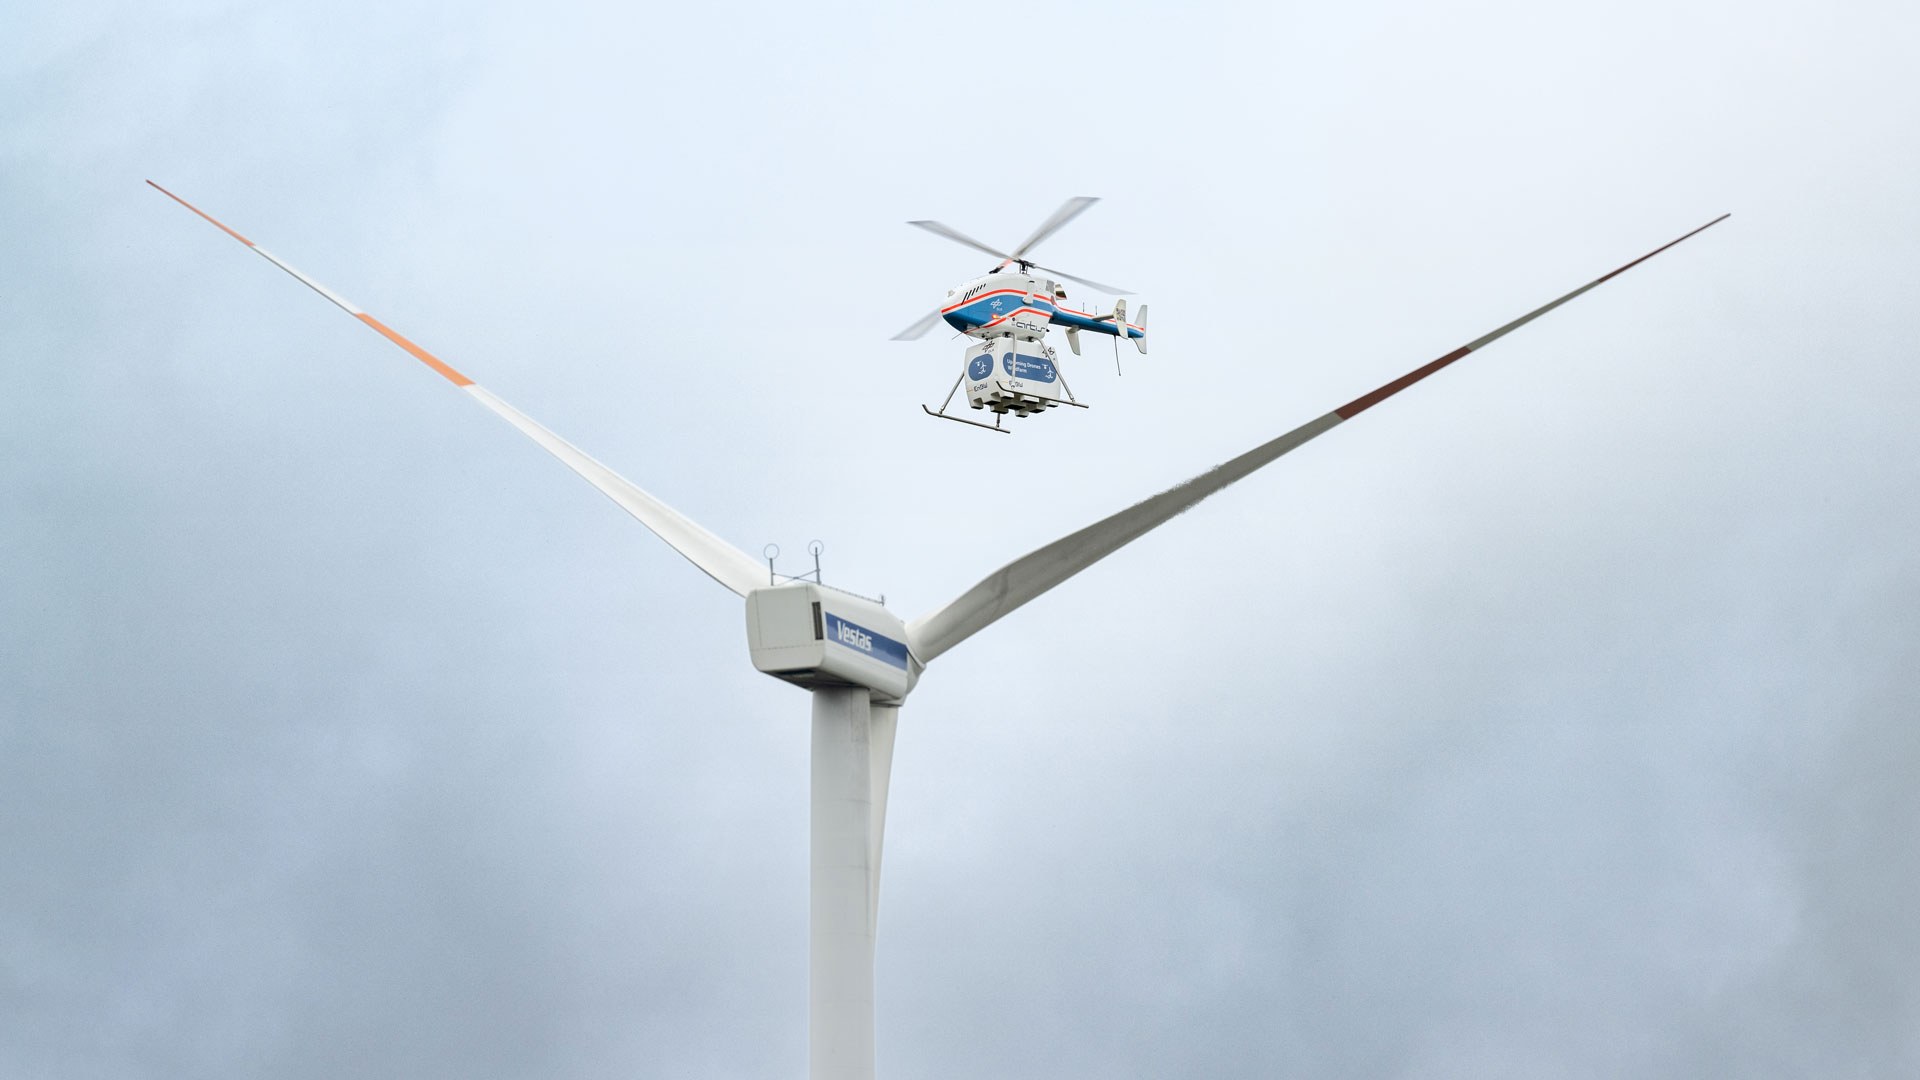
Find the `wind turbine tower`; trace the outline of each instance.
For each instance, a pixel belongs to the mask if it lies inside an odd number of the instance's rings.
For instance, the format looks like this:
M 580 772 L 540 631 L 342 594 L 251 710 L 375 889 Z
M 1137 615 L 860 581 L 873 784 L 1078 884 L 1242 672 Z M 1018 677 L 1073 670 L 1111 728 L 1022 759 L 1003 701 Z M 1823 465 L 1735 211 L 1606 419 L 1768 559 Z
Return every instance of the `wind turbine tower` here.
M 745 600 L 748 653 L 755 668 L 812 694 L 809 983 L 810 1075 L 814 1080 L 870 1080 L 874 1075 L 874 958 L 883 834 L 891 764 L 900 708 L 928 663 L 1014 610 L 1213 494 L 1434 373 L 1729 216 L 1720 217 L 1316 419 L 1183 482 L 1005 564 L 945 606 L 905 623 L 879 603 L 809 581 L 777 582 L 765 566 L 615 473 L 360 308 L 150 180 L 149 184 L 243 244 L 404 350 L 546 449 L 718 583 Z

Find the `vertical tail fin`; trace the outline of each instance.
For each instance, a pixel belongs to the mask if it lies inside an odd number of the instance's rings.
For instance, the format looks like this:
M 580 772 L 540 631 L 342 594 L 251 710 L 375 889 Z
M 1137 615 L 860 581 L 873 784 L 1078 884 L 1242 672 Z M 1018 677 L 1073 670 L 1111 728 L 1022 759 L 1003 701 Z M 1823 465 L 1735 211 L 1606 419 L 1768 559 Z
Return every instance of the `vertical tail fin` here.
M 1148 314 L 1148 305 L 1142 304 L 1139 310 L 1138 321 L 1135 325 L 1140 332 L 1140 336 L 1132 339 L 1138 350 L 1143 356 L 1147 353 L 1146 332 L 1146 326 Z

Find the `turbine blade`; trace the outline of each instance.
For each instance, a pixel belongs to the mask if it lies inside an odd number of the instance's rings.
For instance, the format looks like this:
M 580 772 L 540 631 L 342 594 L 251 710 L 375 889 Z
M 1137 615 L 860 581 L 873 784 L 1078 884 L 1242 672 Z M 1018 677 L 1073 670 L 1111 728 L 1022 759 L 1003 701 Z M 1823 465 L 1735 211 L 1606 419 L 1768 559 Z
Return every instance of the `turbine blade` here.
M 1096 197 L 1081 196 L 1069 199 L 1051 216 L 1038 227 L 1033 234 L 1014 249 L 1013 257 L 1017 260 L 1023 257 L 1033 248 L 1100 200 Z
M 1015 257 L 986 245 L 937 221 L 916 220 L 907 223 L 959 243 L 996 258 L 1006 261 L 1016 261 Z
M 936 309 L 893 336 L 890 340 L 901 341 L 916 340 L 923 336 L 941 320 L 942 312 Z
M 513 425 L 603 493 L 706 574 L 740 596 L 764 583 L 765 567 L 554 434 L 444 362 L 300 271 L 149 179 L 148 184 L 217 227 L 427 365 Z
M 769 583 L 766 567 L 575 447 L 480 386 L 471 384 L 467 389 L 480 402 L 513 425 L 621 507 L 692 564 L 740 597 Z
M 1730 216 L 1724 215 L 1622 266 L 1377 389 L 1187 481 L 1021 557 L 994 572 L 952 602 L 909 623 L 907 628 L 912 654 L 924 665 L 974 634 L 1096 562 L 1238 480 L 1254 472 L 1301 445 L 1467 355 Z

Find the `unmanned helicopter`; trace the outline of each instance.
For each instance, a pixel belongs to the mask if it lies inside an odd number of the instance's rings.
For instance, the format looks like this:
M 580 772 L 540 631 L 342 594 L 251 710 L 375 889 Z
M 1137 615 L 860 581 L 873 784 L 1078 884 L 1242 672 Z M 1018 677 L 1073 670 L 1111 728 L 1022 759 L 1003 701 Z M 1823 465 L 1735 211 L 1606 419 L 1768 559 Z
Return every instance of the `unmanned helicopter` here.
M 1080 331 L 1113 336 L 1117 369 L 1119 341 L 1126 339 L 1145 355 L 1147 306 L 1140 305 L 1136 322 L 1129 322 L 1125 299 L 1116 299 L 1112 313 L 1094 314 L 1067 307 L 1066 280 L 1121 298 L 1130 292 L 1041 266 L 1026 257 L 1032 249 L 1099 200 L 1083 196 L 1070 199 L 1010 253 L 997 250 L 936 221 L 912 221 L 908 223 L 1002 260 L 988 273 L 949 289 L 944 304 L 895 336 L 892 340 L 917 340 L 941 320 L 963 334 L 980 340 L 964 352 L 964 368 L 938 412 L 922 405 L 929 415 L 1005 433 L 1000 421 L 1010 412 L 1019 419 L 1065 404 L 1085 409 L 1066 384 L 1057 355 L 1045 340 L 1051 326 L 1062 326 L 1071 352 L 1080 356 Z M 946 408 L 964 384 L 970 408 L 994 412 L 993 426 L 946 413 Z

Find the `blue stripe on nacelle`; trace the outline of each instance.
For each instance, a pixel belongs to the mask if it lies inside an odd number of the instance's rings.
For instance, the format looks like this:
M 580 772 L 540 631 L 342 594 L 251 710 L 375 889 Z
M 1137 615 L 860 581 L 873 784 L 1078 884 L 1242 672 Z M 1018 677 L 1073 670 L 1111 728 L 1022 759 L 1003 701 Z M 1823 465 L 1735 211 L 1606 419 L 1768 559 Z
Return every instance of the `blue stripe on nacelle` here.
M 824 632 L 828 641 L 902 670 L 908 670 L 908 652 L 905 644 L 843 619 L 831 612 L 824 612 Z

